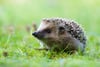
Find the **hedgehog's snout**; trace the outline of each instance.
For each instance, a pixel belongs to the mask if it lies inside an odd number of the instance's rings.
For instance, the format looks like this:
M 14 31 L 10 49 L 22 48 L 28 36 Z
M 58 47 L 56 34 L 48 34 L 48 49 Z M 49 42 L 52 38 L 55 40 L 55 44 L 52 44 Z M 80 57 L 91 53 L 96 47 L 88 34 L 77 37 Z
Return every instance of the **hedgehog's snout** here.
M 44 37 L 44 34 L 41 32 L 33 32 L 32 35 L 37 38 L 40 39 Z
M 37 32 L 33 32 L 32 35 L 36 37 L 37 37 Z

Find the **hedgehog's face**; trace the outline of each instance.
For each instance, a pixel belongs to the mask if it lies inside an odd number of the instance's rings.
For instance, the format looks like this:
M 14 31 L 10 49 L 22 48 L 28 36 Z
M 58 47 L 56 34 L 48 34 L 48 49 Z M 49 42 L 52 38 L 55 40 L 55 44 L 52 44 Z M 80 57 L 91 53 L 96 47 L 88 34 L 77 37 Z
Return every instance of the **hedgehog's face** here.
M 38 30 L 34 32 L 33 35 L 34 36 L 40 40 L 48 41 L 53 40 L 57 40 L 61 39 L 61 38 L 66 36 L 66 32 L 63 24 L 59 24 L 57 25 L 52 22 L 48 21 L 42 21 L 38 29 L 36 29 Z

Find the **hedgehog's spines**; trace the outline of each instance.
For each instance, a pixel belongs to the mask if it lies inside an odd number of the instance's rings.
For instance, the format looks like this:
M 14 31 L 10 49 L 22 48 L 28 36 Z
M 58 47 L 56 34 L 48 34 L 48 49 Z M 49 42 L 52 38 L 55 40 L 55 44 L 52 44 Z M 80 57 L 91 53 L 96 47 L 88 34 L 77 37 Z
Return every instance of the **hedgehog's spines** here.
M 47 18 L 43 19 L 43 21 L 47 21 L 52 22 L 56 25 L 59 25 L 60 23 L 64 23 L 68 32 L 73 36 L 71 37 L 73 37 L 80 41 L 81 43 L 86 44 L 86 37 L 84 33 L 84 31 L 80 25 L 76 22 L 75 21 L 63 18 L 56 17 L 58 18 Z

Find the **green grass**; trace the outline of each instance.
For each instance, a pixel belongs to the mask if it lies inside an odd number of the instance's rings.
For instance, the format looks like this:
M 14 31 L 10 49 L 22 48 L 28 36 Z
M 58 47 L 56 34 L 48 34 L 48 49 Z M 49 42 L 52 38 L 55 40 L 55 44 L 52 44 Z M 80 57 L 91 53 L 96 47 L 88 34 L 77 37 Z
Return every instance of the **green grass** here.
M 59 1 L 55 0 L 16 0 L 0 0 L 0 67 L 41 67 L 99 67 L 100 65 L 100 32 L 99 28 L 100 22 L 100 1 L 98 0 L 63 0 Z M 34 30 L 33 31 L 32 24 L 33 22 L 39 25 L 41 19 L 45 17 L 59 17 L 70 18 L 75 20 L 84 27 L 88 39 L 85 53 L 83 56 L 78 54 L 78 53 L 71 55 L 70 55 L 66 53 L 58 53 L 47 51 L 39 51 L 33 49 L 39 47 L 39 43 L 38 42 L 31 34 Z M 29 28 L 29 29 L 26 28 L 30 27 Z

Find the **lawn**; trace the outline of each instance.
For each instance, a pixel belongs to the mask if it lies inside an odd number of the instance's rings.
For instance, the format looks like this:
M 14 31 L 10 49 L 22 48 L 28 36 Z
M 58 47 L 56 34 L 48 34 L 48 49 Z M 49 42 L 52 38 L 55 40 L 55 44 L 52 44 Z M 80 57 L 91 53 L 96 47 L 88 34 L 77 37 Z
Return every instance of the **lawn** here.
M 100 65 L 100 32 L 99 28 L 100 22 L 100 1 L 98 0 L 8 0 L 0 0 L 0 67 L 41 67 L 99 67 Z M 84 28 L 87 38 L 87 44 L 84 56 L 77 53 L 70 55 L 66 53 L 59 53 L 48 51 L 42 51 L 34 50 L 34 48 L 39 48 L 39 43 L 36 38 L 35 39 L 32 35 L 32 32 L 34 32 L 34 28 L 33 24 L 36 24 L 38 27 L 42 18 L 47 18 L 50 17 L 59 17 L 72 19 L 76 21 Z

